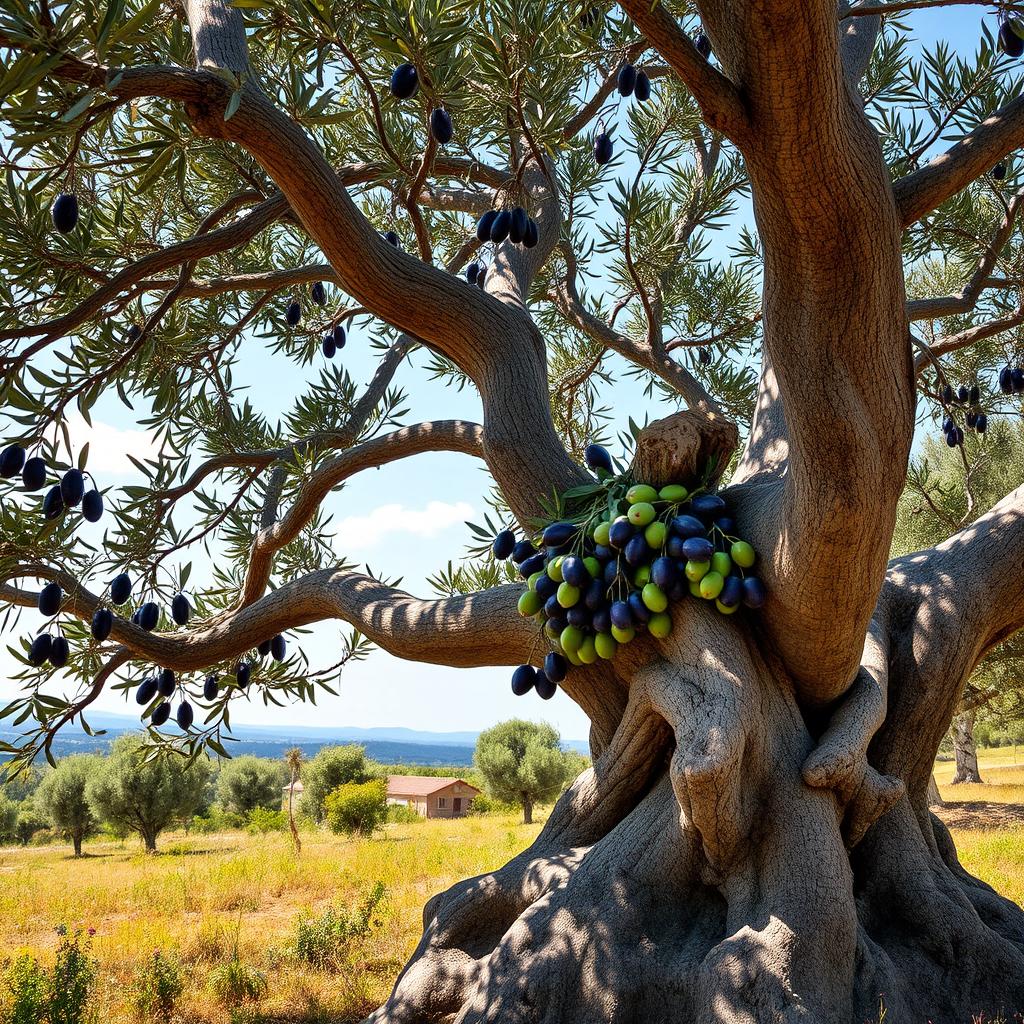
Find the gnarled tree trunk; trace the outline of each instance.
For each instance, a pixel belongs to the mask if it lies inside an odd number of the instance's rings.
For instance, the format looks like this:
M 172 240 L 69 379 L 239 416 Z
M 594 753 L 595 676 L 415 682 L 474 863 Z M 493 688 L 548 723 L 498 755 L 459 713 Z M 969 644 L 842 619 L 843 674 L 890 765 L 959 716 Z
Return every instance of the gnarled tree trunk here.
M 951 731 L 955 760 L 955 772 L 951 784 L 968 783 L 982 783 L 978 763 L 974 734 L 976 712 L 973 708 L 957 714 L 953 719 Z

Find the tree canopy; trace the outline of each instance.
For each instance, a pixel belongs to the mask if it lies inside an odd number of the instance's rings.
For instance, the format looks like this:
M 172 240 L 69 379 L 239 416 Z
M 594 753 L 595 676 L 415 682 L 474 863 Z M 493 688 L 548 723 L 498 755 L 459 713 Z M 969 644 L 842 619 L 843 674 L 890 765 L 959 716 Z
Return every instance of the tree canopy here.
M 157 836 L 172 823 L 188 819 L 199 805 L 210 772 L 205 759 L 189 763 L 179 756 L 146 757 L 141 736 L 126 734 L 115 740 L 108 755 L 90 775 L 86 785 L 86 796 L 97 817 L 123 833 L 135 833 L 143 839 L 147 851 L 155 852 Z
M 370 780 L 370 774 L 366 761 L 364 748 L 356 745 L 324 746 L 314 756 L 302 765 L 301 778 L 303 787 L 300 808 L 303 813 L 319 823 L 324 820 L 325 802 L 328 795 L 340 786 L 353 783 L 360 784 Z
M 474 755 L 474 764 L 483 777 L 488 794 L 503 802 L 518 804 L 523 809 L 524 822 L 531 823 L 534 804 L 553 800 L 560 792 L 568 777 L 569 763 L 561 748 L 559 734 L 552 726 L 521 720 L 509 720 L 480 733 Z
M 248 755 L 243 755 L 224 762 L 218 772 L 216 786 L 217 800 L 225 810 L 244 815 L 259 807 L 269 810 L 281 810 L 285 780 L 285 773 L 281 764 L 274 760 Z
M 73 844 L 75 856 L 81 856 L 83 839 L 99 824 L 90 806 L 86 791 L 90 778 L 100 770 L 101 759 L 93 755 L 83 755 L 63 757 L 57 767 L 45 775 L 33 797 L 33 806 L 46 817 L 57 832 L 66 836 Z

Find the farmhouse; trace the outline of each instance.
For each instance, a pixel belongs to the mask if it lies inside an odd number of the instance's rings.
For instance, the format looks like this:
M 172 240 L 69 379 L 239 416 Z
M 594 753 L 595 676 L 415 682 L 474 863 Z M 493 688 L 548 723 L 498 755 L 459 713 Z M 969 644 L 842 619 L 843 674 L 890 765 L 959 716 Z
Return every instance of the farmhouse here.
M 406 805 L 426 818 L 457 818 L 466 814 L 473 800 L 481 791 L 459 778 L 389 775 L 387 789 L 387 804 L 392 805 Z

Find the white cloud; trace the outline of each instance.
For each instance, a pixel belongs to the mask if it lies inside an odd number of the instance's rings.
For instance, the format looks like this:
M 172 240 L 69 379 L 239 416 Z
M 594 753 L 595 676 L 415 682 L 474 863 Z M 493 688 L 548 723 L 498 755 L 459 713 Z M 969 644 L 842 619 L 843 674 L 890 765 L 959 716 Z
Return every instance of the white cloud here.
M 344 517 L 337 523 L 339 548 L 345 553 L 372 548 L 389 535 L 402 534 L 425 538 L 433 538 L 452 526 L 470 518 L 474 512 L 473 506 L 463 501 L 452 503 L 431 500 L 423 509 L 411 509 L 397 503 L 379 506 L 366 515 Z
M 158 451 L 155 437 L 151 432 L 138 429 L 121 429 L 94 418 L 90 427 L 80 415 L 76 413 L 68 416 L 68 429 L 77 454 L 86 443 L 90 444 L 88 469 L 95 474 L 102 473 L 138 475 L 138 471 L 129 459 L 128 454 L 140 460 L 155 457 Z

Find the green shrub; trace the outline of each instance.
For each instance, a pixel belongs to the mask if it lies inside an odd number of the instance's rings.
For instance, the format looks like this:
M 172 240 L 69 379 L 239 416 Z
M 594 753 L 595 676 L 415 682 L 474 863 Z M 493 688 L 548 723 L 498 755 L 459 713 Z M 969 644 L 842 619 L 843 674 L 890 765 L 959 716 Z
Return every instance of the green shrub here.
M 58 842 L 59 838 L 55 832 L 48 828 L 39 828 L 31 834 L 30 845 L 35 846 L 47 846 L 52 845 Z
M 229 961 L 215 968 L 211 973 L 209 981 L 211 989 L 219 1002 L 225 1006 L 236 1006 L 245 1002 L 256 1001 L 264 997 L 268 989 L 267 979 L 262 972 L 234 957 Z
M 349 783 L 339 786 L 327 796 L 325 803 L 326 821 L 331 831 L 336 833 L 370 835 L 383 824 L 387 817 L 386 784 L 382 779 L 363 783 Z
M 251 834 L 264 834 L 272 832 L 280 832 L 289 829 L 287 814 L 281 811 L 272 811 L 262 807 L 257 807 L 250 811 L 247 817 L 246 829 Z
M 176 1002 L 183 992 L 184 984 L 180 963 L 175 955 L 163 955 L 158 949 L 143 968 L 138 970 L 134 978 L 131 1001 L 137 1017 L 141 1020 L 154 1020 L 166 1022 L 171 1019 Z
M 89 1003 L 96 981 L 97 962 L 90 956 L 91 936 L 77 930 L 71 935 L 63 925 L 58 928 L 59 941 L 54 966 L 52 972 L 48 1008 L 48 1024 L 80 1024 L 88 1018 Z
M 204 835 L 237 830 L 246 827 L 246 818 L 242 815 L 227 811 L 217 805 L 213 805 L 202 815 L 197 815 L 191 818 L 186 827 L 186 831 L 191 834 Z
M 307 914 L 300 915 L 297 923 L 296 954 L 298 959 L 321 971 L 336 964 L 350 940 L 369 934 L 380 922 L 376 915 L 385 899 L 386 889 L 383 883 L 378 880 L 360 905 L 352 913 L 331 907 L 318 916 Z
M 46 969 L 40 966 L 35 958 L 26 953 L 16 959 L 10 967 L 6 981 L 12 998 L 4 1024 L 36 1024 L 45 1019 L 48 1001 L 49 979 Z
M 409 824 L 423 823 L 426 819 L 409 806 L 401 804 L 396 804 L 387 806 L 387 821 L 392 823 Z
M 469 813 L 473 815 L 500 814 L 515 813 L 518 809 L 516 804 L 499 800 L 482 792 L 470 804 Z
M 27 845 L 36 833 L 48 829 L 48 822 L 31 806 L 23 805 L 18 815 L 15 826 L 15 839 L 23 845 Z

